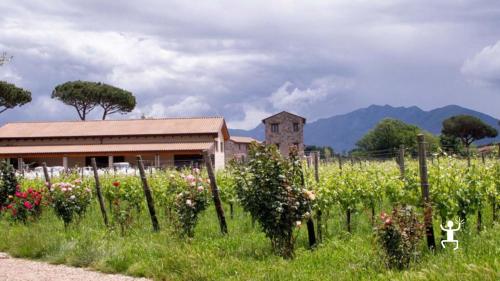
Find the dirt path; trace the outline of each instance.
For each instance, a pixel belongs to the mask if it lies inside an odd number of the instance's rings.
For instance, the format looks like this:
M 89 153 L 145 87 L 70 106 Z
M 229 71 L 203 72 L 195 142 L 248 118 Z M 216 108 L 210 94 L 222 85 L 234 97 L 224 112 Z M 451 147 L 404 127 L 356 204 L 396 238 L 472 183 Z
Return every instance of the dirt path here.
M 76 268 L 63 265 L 53 265 L 45 263 L 21 259 L 13 258 L 3 253 L 0 253 L 0 281 L 73 281 L 77 280 L 94 281 L 146 281 L 149 279 L 139 278 L 134 278 L 121 275 L 113 275 L 100 273 L 81 268 Z

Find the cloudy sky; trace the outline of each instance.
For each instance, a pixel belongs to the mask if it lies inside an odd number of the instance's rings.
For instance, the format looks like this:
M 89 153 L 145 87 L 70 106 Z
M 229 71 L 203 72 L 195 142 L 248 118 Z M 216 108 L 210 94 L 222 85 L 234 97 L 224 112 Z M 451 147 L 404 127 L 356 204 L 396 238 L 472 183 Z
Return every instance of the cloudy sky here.
M 132 91 L 138 99 L 137 110 L 125 117 L 220 115 L 225 116 L 230 126 L 236 128 L 254 128 L 264 116 L 286 109 L 305 116 L 310 121 L 346 112 L 372 104 L 388 104 L 396 106 L 416 105 L 426 110 L 454 103 L 500 118 L 500 0 L 421 0 L 403 1 L 387 0 L 241 1 L 228 0 L 188 1 L 143 0 L 139 1 L 67 0 L 0 0 L 0 50 L 14 56 L 13 60 L 0 68 L 0 80 L 5 80 L 32 91 L 33 103 L 0 115 L 0 123 L 16 120 L 57 120 L 78 118 L 73 109 L 51 99 L 50 95 L 55 85 L 72 80 L 102 81 Z

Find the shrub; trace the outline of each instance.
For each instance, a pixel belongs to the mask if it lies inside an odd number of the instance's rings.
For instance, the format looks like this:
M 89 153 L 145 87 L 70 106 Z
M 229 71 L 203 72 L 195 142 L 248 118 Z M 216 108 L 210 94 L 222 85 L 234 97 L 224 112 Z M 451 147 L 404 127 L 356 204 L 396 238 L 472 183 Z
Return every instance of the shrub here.
M 293 234 L 294 228 L 301 225 L 302 221 L 310 216 L 312 202 L 315 198 L 314 192 L 304 189 L 304 177 L 301 164 L 297 157 L 297 149 L 292 149 L 289 159 L 282 157 L 275 147 L 256 144 L 251 144 L 249 152 L 249 160 L 247 166 L 242 166 L 236 174 L 236 183 L 237 195 L 245 211 L 249 212 L 254 219 L 261 225 L 265 234 L 270 240 L 275 253 L 285 258 L 293 258 L 295 238 Z
M 8 204 L 9 200 L 9 196 L 14 196 L 16 192 L 18 184 L 14 171 L 13 167 L 6 161 L 2 161 L 0 164 L 0 208 L 4 207 Z
M 408 268 L 412 260 L 416 261 L 419 256 L 418 246 L 423 236 L 423 224 L 420 223 L 412 207 L 406 206 L 404 207 L 397 207 L 393 208 L 392 217 L 382 212 L 381 217 L 382 222 L 377 228 L 377 240 L 384 251 L 384 255 L 387 266 L 391 268 L 402 269 Z
M 52 184 L 50 191 L 50 201 L 57 216 L 63 220 L 66 227 L 73 221 L 75 216 L 82 217 L 91 201 L 92 196 L 92 192 L 90 188 L 82 186 L 81 181 L 77 179 L 73 183 L 63 182 Z
M 120 180 L 114 179 L 104 183 L 104 196 L 107 198 L 111 205 L 111 211 L 114 222 L 120 225 L 122 235 L 124 235 L 126 229 L 130 228 L 133 221 L 133 209 L 140 210 L 142 199 L 143 201 L 143 193 L 137 178 L 131 177 Z
M 30 188 L 26 191 L 21 191 L 17 185 L 14 196 L 10 195 L 8 197 L 8 202 L 4 210 L 10 212 L 12 220 L 25 223 L 30 220 L 34 220 L 38 218 L 41 213 L 41 207 L 42 195 L 40 192 Z
M 174 207 L 177 217 L 177 221 L 180 227 L 181 232 L 179 233 L 183 236 L 194 237 L 194 231 L 198 218 L 199 213 L 206 209 L 209 201 L 208 190 L 209 179 L 201 178 L 199 169 L 194 169 L 193 174 L 185 175 L 181 174 L 182 181 L 177 180 L 173 181 L 180 186 L 175 187 L 176 190 L 183 190 L 176 195 Z

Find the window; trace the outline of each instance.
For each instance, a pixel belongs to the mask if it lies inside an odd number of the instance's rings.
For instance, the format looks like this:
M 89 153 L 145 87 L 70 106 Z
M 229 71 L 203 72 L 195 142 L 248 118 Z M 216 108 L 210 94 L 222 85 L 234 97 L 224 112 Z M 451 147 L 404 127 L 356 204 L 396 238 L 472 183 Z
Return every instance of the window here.
M 271 132 L 275 133 L 279 133 L 279 124 L 277 123 L 272 123 L 271 126 Z
M 294 132 L 298 132 L 299 130 L 299 123 L 293 123 L 293 130 Z
M 219 150 L 218 142 L 216 139 L 214 142 L 214 146 L 215 152 L 218 152 Z

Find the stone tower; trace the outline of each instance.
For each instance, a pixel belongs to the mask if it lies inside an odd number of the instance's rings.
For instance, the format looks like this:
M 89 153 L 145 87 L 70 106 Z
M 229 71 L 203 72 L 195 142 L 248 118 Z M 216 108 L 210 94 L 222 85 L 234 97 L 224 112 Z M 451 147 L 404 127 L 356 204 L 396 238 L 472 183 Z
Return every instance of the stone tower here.
M 284 111 L 262 120 L 265 126 L 265 143 L 268 145 L 274 144 L 278 147 L 282 155 L 288 156 L 290 146 L 297 146 L 299 150 L 299 155 L 303 155 L 304 149 L 304 126 L 306 122 L 306 118 Z

